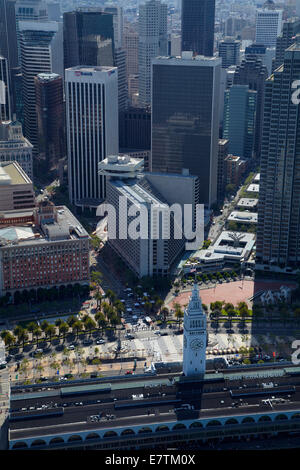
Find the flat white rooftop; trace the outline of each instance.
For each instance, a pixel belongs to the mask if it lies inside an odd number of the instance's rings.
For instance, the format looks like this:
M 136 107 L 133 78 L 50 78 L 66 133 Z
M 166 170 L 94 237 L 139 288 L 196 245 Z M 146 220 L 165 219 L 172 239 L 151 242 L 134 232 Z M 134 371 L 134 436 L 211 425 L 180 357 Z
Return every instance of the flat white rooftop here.
M 241 223 L 256 224 L 257 222 L 257 213 L 253 213 L 244 211 L 233 211 L 229 216 L 227 220 L 229 221 L 233 221 Z
M 237 206 L 239 207 L 252 208 L 256 207 L 258 203 L 258 199 L 254 198 L 241 198 L 238 202 Z
M 250 184 L 247 189 L 247 192 L 259 193 L 259 184 Z
M 238 232 L 223 231 L 218 238 L 215 243 L 206 250 L 200 250 L 193 256 L 203 263 L 207 263 L 227 261 L 240 261 L 248 258 L 255 244 L 255 235 L 250 233 Z

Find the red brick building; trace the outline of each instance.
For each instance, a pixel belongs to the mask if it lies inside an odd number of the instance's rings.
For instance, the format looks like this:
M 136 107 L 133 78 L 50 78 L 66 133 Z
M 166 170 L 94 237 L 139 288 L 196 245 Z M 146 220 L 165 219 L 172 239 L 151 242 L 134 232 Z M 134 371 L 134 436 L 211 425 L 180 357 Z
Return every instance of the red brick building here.
M 42 288 L 79 283 L 86 285 L 89 281 L 89 235 L 66 206 L 56 207 L 46 199 L 33 211 L 33 221 L 26 224 L 6 225 L 2 224 L 0 228 L 0 295 L 18 290 Z

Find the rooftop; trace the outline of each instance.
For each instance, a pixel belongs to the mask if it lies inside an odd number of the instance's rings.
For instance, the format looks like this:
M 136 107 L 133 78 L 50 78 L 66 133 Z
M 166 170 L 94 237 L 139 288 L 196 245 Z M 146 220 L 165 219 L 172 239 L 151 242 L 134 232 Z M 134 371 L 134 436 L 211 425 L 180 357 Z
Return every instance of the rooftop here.
M 257 213 L 252 213 L 245 211 L 233 211 L 229 216 L 227 220 L 230 221 L 241 222 L 245 223 L 256 224 L 258 215 Z
M 17 162 L 2 162 L 0 165 L 0 186 L 7 185 L 30 184 L 33 183 L 32 182 Z
M 258 203 L 258 199 L 254 198 L 241 198 L 238 202 L 237 206 L 240 207 L 248 207 L 252 208 L 256 207 Z

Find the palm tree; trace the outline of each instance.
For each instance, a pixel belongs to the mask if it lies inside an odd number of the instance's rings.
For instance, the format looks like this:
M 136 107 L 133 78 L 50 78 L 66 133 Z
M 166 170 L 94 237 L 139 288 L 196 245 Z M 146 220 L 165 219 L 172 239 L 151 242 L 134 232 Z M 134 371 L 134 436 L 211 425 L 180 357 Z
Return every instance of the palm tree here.
M 175 317 L 177 318 L 178 324 L 178 329 L 180 329 L 181 322 L 184 315 L 184 313 L 181 308 L 177 308 L 175 311 Z
M 27 326 L 27 329 L 32 335 L 33 338 L 33 333 L 37 326 L 38 325 L 34 322 L 30 322 Z
M 53 335 L 55 334 L 56 330 L 54 326 L 50 324 L 49 324 L 45 330 L 45 332 L 44 330 L 46 336 L 49 337 L 49 345 L 51 345 L 51 340 Z
M 73 322 L 72 328 L 73 332 L 75 332 L 77 336 L 77 340 L 79 336 L 79 332 L 83 329 L 83 325 L 81 321 L 79 320 L 77 320 L 74 324 Z
M 59 326 L 59 335 L 63 334 L 63 342 L 65 341 L 65 337 L 67 332 L 69 331 L 69 327 L 67 323 L 66 322 L 62 322 Z
M 167 316 L 169 315 L 169 311 L 167 307 L 163 307 L 161 310 L 161 314 L 163 318 L 163 321 L 165 324 Z
M 1 337 L 3 340 L 6 346 L 12 346 L 15 342 L 15 338 L 9 331 L 5 330 L 4 329 L 1 333 Z
M 27 329 L 22 329 L 24 330 L 20 331 L 18 339 L 20 340 L 18 341 L 22 341 L 22 347 L 24 350 L 25 343 L 27 340 L 28 342 L 29 336 L 26 330 Z
M 93 328 L 94 329 L 96 325 L 95 321 L 90 317 L 88 316 L 84 322 L 84 326 L 87 331 L 89 331 L 89 336 L 91 336 L 91 332 Z
M 97 291 L 94 297 L 95 297 L 95 298 L 97 302 L 97 308 L 101 307 L 99 308 L 101 308 L 102 298 L 103 300 L 102 294 L 98 291 Z
M 42 331 L 41 330 L 37 325 L 34 331 L 33 330 L 33 334 L 36 338 L 37 346 L 38 348 L 38 338 L 42 335 Z
M 107 325 L 106 319 L 103 313 L 102 312 L 98 312 L 95 316 L 95 318 L 99 326 L 102 330 L 102 335 L 103 333 L 103 331 Z
M 22 340 L 21 338 L 23 337 L 24 328 L 22 326 L 18 325 L 14 328 L 13 332 L 15 336 L 16 336 L 18 340 L 18 344 L 20 344 Z
M 91 276 L 91 281 L 96 285 L 98 292 L 100 289 L 100 285 L 103 279 L 103 276 L 101 272 L 99 271 L 92 271 Z

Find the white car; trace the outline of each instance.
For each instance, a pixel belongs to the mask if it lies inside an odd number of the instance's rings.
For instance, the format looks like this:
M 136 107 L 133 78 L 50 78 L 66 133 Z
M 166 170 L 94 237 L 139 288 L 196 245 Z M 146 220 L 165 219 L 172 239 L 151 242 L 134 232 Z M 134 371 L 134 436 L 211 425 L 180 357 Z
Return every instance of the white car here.
M 105 340 L 101 339 L 100 339 L 96 341 L 96 344 L 100 345 L 98 344 L 104 344 L 105 342 Z

